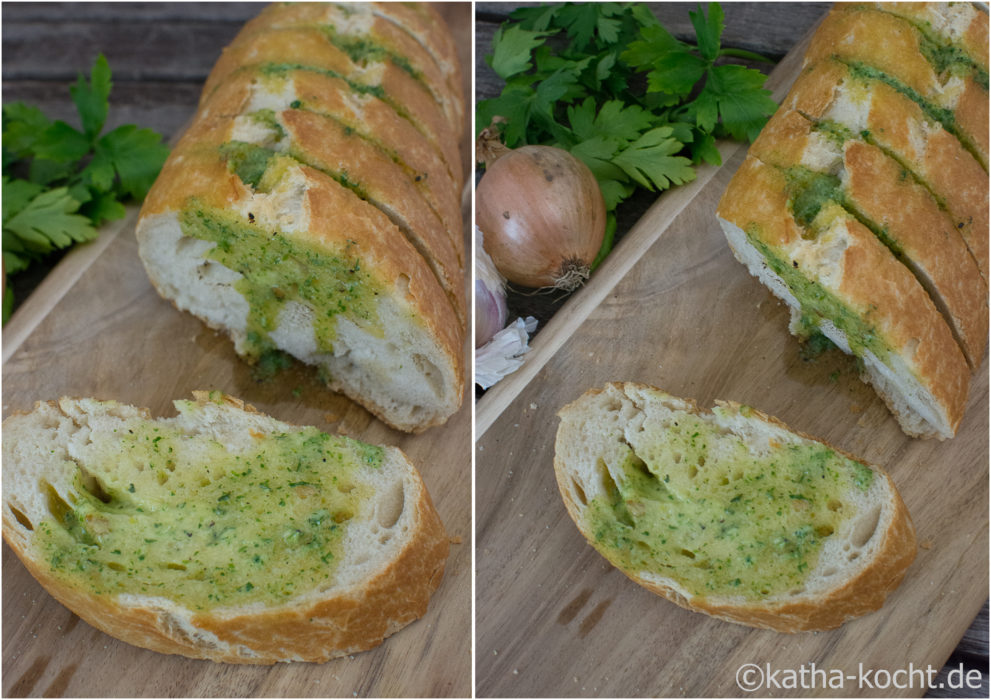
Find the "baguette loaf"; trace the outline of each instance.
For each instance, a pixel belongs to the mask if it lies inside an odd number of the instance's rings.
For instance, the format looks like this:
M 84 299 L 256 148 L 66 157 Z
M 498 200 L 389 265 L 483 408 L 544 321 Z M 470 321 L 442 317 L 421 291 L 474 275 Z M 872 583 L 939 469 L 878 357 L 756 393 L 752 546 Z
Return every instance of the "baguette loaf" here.
M 987 14 L 940 3 L 912 4 L 843 3 L 836 5 L 812 38 L 801 75 L 761 134 L 721 199 L 717 214 L 735 256 L 792 309 L 791 332 L 803 339 L 819 333 L 861 361 L 863 378 L 874 386 L 908 436 L 945 438 L 955 436 L 967 400 L 969 367 L 975 370 L 983 363 L 988 333 L 988 283 L 987 72 L 973 37 L 987 34 Z M 975 110 L 974 94 L 983 90 L 983 103 Z
M 233 663 L 267 664 L 283 661 L 321 661 L 367 649 L 425 613 L 430 595 L 440 583 L 449 546 L 443 527 L 416 470 L 398 449 L 371 445 L 274 420 L 225 395 L 198 393 L 192 401 L 176 401 L 177 417 L 152 420 L 145 411 L 113 402 L 67 398 L 37 405 L 31 413 L 13 415 L 3 423 L 3 536 L 37 580 L 57 599 L 90 624 L 126 642 L 160 652 Z
M 912 179 L 899 164 L 876 146 L 834 129 L 815 129 L 810 121 L 795 111 L 781 109 L 771 119 L 751 148 L 750 154 L 766 163 L 780 168 L 793 182 L 791 193 L 794 208 L 811 222 L 817 209 L 830 203 L 838 204 L 871 230 L 912 272 L 940 310 L 972 367 L 981 365 L 988 334 L 987 286 L 973 257 L 949 216 L 942 210 L 925 187 Z
M 145 201 L 137 227 L 140 257 L 160 295 L 232 337 L 236 351 L 252 362 L 283 352 L 318 368 L 332 390 L 341 391 L 395 428 L 415 433 L 444 422 L 461 404 L 464 388 L 463 350 L 467 332 L 464 236 L 459 203 L 462 176 L 458 150 L 463 102 L 453 43 L 440 24 L 419 42 L 402 23 L 422 24 L 421 9 L 396 12 L 356 5 L 331 6 L 286 3 L 271 6 L 245 27 L 216 65 L 205 88 L 200 108 Z
M 555 475 L 567 510 L 590 545 L 635 582 L 683 607 L 737 623 L 787 632 L 830 629 L 879 608 L 900 582 L 917 553 L 913 524 L 898 493 L 888 475 L 813 439 L 797 434 L 759 411 L 730 402 L 718 402 L 710 413 L 652 387 L 619 382 L 589 392 L 561 410 L 555 450 Z
M 724 194 L 717 213 L 735 257 L 792 309 L 791 331 L 802 338 L 820 332 L 846 352 L 856 355 L 863 362 L 863 376 L 886 402 L 905 433 L 913 436 L 945 438 L 954 436 L 965 409 L 970 373 L 962 352 L 936 307 L 914 277 L 866 227 L 836 203 L 826 202 L 807 226 L 796 219 L 792 184 L 782 171 L 749 155 Z

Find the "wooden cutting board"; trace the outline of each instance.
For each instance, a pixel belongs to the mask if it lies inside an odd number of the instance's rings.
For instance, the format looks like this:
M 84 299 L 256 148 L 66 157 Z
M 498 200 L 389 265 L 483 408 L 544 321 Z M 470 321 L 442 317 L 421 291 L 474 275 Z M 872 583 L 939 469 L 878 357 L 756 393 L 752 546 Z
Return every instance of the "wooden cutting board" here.
M 836 350 L 807 362 L 787 330 L 789 312 L 733 258 L 714 214 L 719 197 L 745 156 L 745 146 L 723 145 L 724 167 L 701 169 L 697 183 L 665 193 L 582 290 L 538 335 L 524 368 L 484 395 L 476 407 L 476 689 L 479 697 L 561 697 L 720 696 L 745 694 L 737 682 L 737 670 L 747 663 L 785 684 L 790 670 L 822 668 L 816 688 L 763 686 L 754 695 L 922 695 L 926 689 L 918 672 L 906 687 L 910 668 L 940 669 L 988 595 L 988 361 L 973 378 L 967 413 L 956 438 L 942 443 L 907 439 L 875 392 L 860 381 L 853 361 Z M 555 411 L 590 388 L 625 379 L 647 383 L 710 406 L 717 397 L 748 404 L 887 469 L 900 490 L 916 524 L 920 549 L 902 585 L 879 611 L 830 632 L 787 635 L 735 625 L 681 609 L 631 582 L 587 544 L 565 512 L 553 475 L 553 445 L 558 423 Z M 803 41 L 776 69 L 769 82 L 779 100 L 796 75 L 805 46 Z M 840 674 L 842 687 L 825 687 Z
M 109 398 L 149 408 L 154 415 L 173 415 L 172 399 L 188 398 L 194 389 L 217 389 L 238 397 L 278 419 L 403 449 L 418 467 L 453 542 L 442 583 L 431 600 L 426 616 L 396 633 L 376 649 L 323 664 L 283 664 L 261 667 L 219 664 L 159 654 L 122 643 L 85 624 L 45 593 L 4 543 L 2 564 L 3 642 L 3 696 L 177 697 L 462 697 L 471 696 L 471 402 L 467 392 L 461 409 L 443 426 L 413 437 L 390 429 L 354 403 L 325 389 L 308 369 L 295 367 L 266 382 L 255 382 L 250 369 L 234 353 L 230 341 L 156 296 L 137 257 L 134 229 L 137 210 L 132 208 L 127 218 L 103 230 L 99 239 L 70 253 L 3 328 L 3 415 L 30 409 L 35 401 L 67 395 Z M 451 3 L 440 8 L 458 41 L 463 65 L 470 65 L 471 12 L 468 3 Z M 465 367 L 470 367 L 470 347 L 465 343 Z M 471 153 L 469 133 L 462 152 Z M 464 75 L 466 94 L 471 76 Z

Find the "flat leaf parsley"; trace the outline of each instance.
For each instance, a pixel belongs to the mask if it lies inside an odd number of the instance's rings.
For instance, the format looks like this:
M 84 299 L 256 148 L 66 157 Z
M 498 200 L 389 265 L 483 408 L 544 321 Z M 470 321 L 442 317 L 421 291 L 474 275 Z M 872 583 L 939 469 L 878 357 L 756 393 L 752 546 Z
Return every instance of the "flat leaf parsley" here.
M 726 61 L 734 58 L 767 61 L 754 53 L 720 46 L 725 17 L 721 6 L 714 2 L 689 13 L 697 40 L 696 46 L 678 40 L 663 27 L 645 5 L 621 3 L 568 3 L 517 9 L 494 36 L 492 52 L 485 60 L 506 83 L 499 97 L 478 102 L 475 121 L 481 131 L 497 116 L 504 118 L 501 137 L 510 149 L 525 144 L 545 144 L 564 148 L 586 163 L 598 179 L 609 213 L 608 235 L 599 259 L 609 250 L 615 225 L 614 209 L 639 187 L 658 192 L 693 180 L 697 163 L 721 164 L 716 138 L 753 140 L 777 106 L 764 86 L 765 76 L 758 71 Z
M 2 245 L 4 269 L 7 274 L 23 271 L 33 262 L 56 250 L 95 238 L 102 222 L 123 218 L 126 212 L 122 202 L 130 198 L 144 199 L 169 152 L 160 135 L 152 130 L 131 125 L 122 125 L 103 134 L 108 113 L 112 79 L 108 62 L 102 54 L 95 61 L 88 81 L 81 73 L 69 90 L 79 116 L 80 130 L 62 121 L 51 121 L 36 107 L 19 102 L 2 105 Z M 5 288 L 3 321 L 7 321 L 13 301 L 11 292 Z

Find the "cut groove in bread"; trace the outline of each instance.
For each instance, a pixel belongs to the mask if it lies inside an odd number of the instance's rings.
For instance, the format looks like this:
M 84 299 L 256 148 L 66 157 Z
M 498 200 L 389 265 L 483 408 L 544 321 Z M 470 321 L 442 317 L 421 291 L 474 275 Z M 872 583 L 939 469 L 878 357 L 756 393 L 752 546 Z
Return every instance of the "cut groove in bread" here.
M 898 585 L 915 555 L 914 528 L 896 489 L 885 473 L 799 433 L 752 408 L 721 401 L 709 412 L 657 389 L 634 383 L 611 383 L 562 408 L 555 448 L 555 474 L 567 511 L 590 544 L 632 580 L 686 608 L 734 622 L 786 632 L 829 629 L 876 609 Z M 679 465 L 671 457 L 676 451 L 685 457 Z
M 423 615 L 443 573 L 449 541 L 416 470 L 398 449 L 377 447 L 276 421 L 220 393 L 197 393 L 192 401 L 176 401 L 177 417 L 156 419 L 133 407 L 90 399 L 69 399 L 37 404 L 33 412 L 9 417 L 3 424 L 4 537 L 28 569 L 53 596 L 92 625 L 127 642 L 157 651 L 232 663 L 273 663 L 281 661 L 321 661 L 373 647 L 394 631 Z M 167 486 L 154 477 L 172 463 Z
M 989 272 L 988 215 L 989 208 L 987 174 L 978 162 L 937 122 L 930 119 L 917 104 L 885 83 L 856 76 L 843 64 L 833 59 L 811 66 L 803 72 L 784 101 L 782 108 L 798 111 L 827 130 L 848 130 L 865 141 L 882 149 L 930 190 L 939 204 L 946 209 L 975 259 L 986 281 Z

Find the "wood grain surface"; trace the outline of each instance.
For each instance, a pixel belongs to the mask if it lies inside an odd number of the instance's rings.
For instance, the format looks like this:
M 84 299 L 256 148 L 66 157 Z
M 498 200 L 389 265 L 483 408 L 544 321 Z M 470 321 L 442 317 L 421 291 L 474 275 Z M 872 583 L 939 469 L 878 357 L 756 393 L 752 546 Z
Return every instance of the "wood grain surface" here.
M 376 649 L 324 664 L 284 664 L 268 667 L 226 665 L 162 655 L 127 645 L 99 632 L 54 601 L 33 580 L 7 546 L 3 546 L 3 692 L 4 696 L 175 697 L 470 697 L 471 693 L 471 403 L 467 395 L 461 409 L 446 425 L 413 437 L 391 430 L 349 400 L 327 391 L 308 368 L 294 367 L 268 381 L 256 382 L 249 367 L 235 356 L 230 341 L 159 298 L 151 288 L 137 255 L 133 230 L 137 209 L 132 207 L 128 218 L 104 230 L 99 241 L 71 252 L 4 327 L 3 414 L 30 409 L 34 401 L 66 395 L 111 398 L 149 408 L 155 415 L 173 415 L 171 400 L 188 397 L 193 389 L 218 389 L 241 398 L 278 419 L 402 448 L 419 468 L 453 543 L 445 574 L 425 617 L 401 630 Z M 450 3 L 440 8 L 458 39 L 462 65 L 470 65 L 471 9 L 468 3 Z M 143 7 L 149 25 L 165 20 L 153 2 Z M 108 12 L 108 6 L 92 6 L 86 13 Z M 218 54 L 225 41 L 212 34 Z M 467 94 L 470 77 L 466 70 L 464 85 Z
M 920 696 L 928 689 L 918 681 L 908 688 L 858 686 L 859 667 L 888 673 L 911 667 L 940 669 L 988 596 L 988 361 L 972 380 L 968 411 L 957 437 L 944 443 L 907 439 L 875 393 L 859 379 L 854 361 L 834 350 L 814 360 L 803 360 L 797 342 L 787 332 L 789 312 L 732 257 L 714 214 L 718 199 L 744 155 L 745 148 L 724 147 L 725 163 L 682 209 L 659 202 L 629 234 L 596 279 L 565 305 L 535 342 L 530 372 L 516 385 L 499 385 L 478 401 L 476 455 L 476 691 L 479 697 L 553 697 L 734 696 L 743 694 L 734 674 L 745 663 L 776 670 L 815 666 L 854 675 L 839 689 L 764 688 L 753 695 Z M 914 519 L 921 549 L 904 582 L 881 610 L 825 633 L 786 635 L 734 625 L 684 610 L 633 584 L 587 544 L 567 515 L 557 491 L 552 468 L 558 409 L 590 388 L 625 380 L 645 382 L 709 407 L 716 398 L 747 403 L 887 469 L 896 482 Z M 771 74 L 774 85 L 789 85 L 797 67 L 793 53 Z

